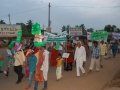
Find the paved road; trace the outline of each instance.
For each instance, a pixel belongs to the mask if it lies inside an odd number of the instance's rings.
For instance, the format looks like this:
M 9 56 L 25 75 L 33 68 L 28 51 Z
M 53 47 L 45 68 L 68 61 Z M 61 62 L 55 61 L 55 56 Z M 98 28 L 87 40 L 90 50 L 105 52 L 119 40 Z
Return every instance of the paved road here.
M 94 72 L 87 75 L 86 76 L 76 77 L 75 67 L 74 67 L 73 71 L 68 72 L 64 71 L 63 72 L 63 79 L 60 81 L 56 81 L 55 74 L 55 69 L 51 68 L 49 72 L 49 86 L 48 90 L 101 90 L 105 85 L 105 84 L 111 80 L 116 72 L 117 72 L 119 68 L 120 70 L 120 57 L 119 54 L 116 58 L 112 58 L 108 60 L 104 60 L 104 65 L 103 70 L 102 68 L 100 72 Z M 0 75 L 0 90 L 25 90 L 25 88 L 27 83 L 27 79 L 25 77 L 23 80 L 21 84 L 17 85 L 14 83 L 16 82 L 16 78 L 17 78 L 15 73 L 13 72 L 11 72 L 9 77 L 8 78 L 4 77 L 6 76 Z M 39 90 L 41 90 L 41 89 L 43 86 L 41 83 L 39 86 Z M 89 65 L 89 61 L 88 60 L 87 65 Z M 32 88 L 31 90 L 33 90 L 33 85 Z M 86 69 L 87 71 L 87 68 Z

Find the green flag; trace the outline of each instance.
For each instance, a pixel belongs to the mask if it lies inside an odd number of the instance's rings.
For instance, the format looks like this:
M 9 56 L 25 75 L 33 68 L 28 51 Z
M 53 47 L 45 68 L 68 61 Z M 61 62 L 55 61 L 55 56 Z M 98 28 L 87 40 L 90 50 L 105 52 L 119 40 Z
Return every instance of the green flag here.
M 103 40 L 107 40 L 108 36 L 108 32 L 104 31 L 96 31 L 98 32 L 93 32 L 91 35 L 91 40 L 94 41 Z

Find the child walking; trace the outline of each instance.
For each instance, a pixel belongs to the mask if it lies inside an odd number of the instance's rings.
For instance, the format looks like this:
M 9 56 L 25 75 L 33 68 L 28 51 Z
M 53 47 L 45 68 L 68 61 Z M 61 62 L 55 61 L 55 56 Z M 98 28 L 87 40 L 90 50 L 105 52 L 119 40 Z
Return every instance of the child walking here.
M 57 64 L 56 73 L 56 77 L 57 81 L 61 79 L 62 77 L 62 69 L 63 63 L 63 59 L 61 55 L 62 54 L 59 54 L 57 60 L 56 58 Z

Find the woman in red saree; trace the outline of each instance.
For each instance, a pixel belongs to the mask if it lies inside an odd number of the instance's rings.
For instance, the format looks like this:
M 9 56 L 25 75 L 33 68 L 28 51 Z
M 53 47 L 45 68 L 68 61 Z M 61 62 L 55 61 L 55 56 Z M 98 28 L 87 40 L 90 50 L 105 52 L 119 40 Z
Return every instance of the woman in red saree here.
M 51 49 L 50 61 L 50 65 L 54 67 L 56 67 L 57 63 L 56 60 L 58 56 L 59 52 L 59 51 L 55 49 L 56 45 L 56 43 L 53 43 L 53 45 Z

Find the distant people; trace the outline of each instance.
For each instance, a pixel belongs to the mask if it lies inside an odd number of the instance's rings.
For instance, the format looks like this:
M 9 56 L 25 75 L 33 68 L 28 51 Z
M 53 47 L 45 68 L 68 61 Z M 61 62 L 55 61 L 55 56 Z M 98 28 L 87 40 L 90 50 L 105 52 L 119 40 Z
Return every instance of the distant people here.
M 89 41 L 88 43 L 89 49 L 89 54 L 88 56 L 91 60 L 91 56 L 92 46 L 93 46 L 92 41 Z
M 56 77 L 57 81 L 61 79 L 62 77 L 62 69 L 63 63 L 63 59 L 61 54 L 59 54 L 57 60 L 56 58 L 57 63 L 56 72 Z
M 74 58 L 73 51 L 73 47 L 71 42 L 67 42 L 66 47 L 66 53 L 69 53 L 69 57 L 65 59 L 64 64 L 64 70 L 68 71 L 72 71 L 73 64 Z
M 6 76 L 10 75 L 9 74 L 9 70 L 12 65 L 13 67 L 13 55 L 10 49 L 11 48 L 7 48 L 6 52 L 7 50 L 7 54 L 8 66 L 6 72 Z
M 117 42 L 112 43 L 112 46 L 111 46 L 113 57 L 117 57 L 116 56 L 118 50 L 118 46 Z
M 3 65 L 4 61 L 3 63 L 4 58 L 2 54 L 1 49 L 0 50 L 0 73 L 3 73 Z
M 9 48 L 5 47 L 2 47 L 1 50 L 1 54 L 3 58 L 3 61 L 2 70 L 6 77 L 7 75 L 8 77 L 9 71 L 9 61 L 10 61 L 8 57 L 7 49 Z
M 111 48 L 112 44 L 110 43 L 108 43 L 107 54 L 107 59 L 110 58 L 111 58 L 112 54 L 112 49 Z
M 120 39 L 118 42 L 118 53 L 120 53 Z
M 31 49 L 29 49 L 28 63 L 29 72 L 28 83 L 27 87 L 25 88 L 27 89 L 31 88 L 32 81 L 34 78 L 34 76 L 36 68 L 37 59 L 35 55 L 34 56 L 34 51 Z
M 100 50 L 98 46 L 98 42 L 96 41 L 93 42 L 92 54 L 90 66 L 89 71 L 90 69 L 90 73 L 92 71 L 95 66 L 97 72 L 98 71 L 100 70 Z
M 59 49 L 58 49 L 60 54 L 62 55 L 64 52 L 65 48 L 63 43 L 60 43 Z
M 84 68 L 83 67 L 83 63 L 86 62 L 86 53 L 85 49 L 82 45 L 81 41 L 78 41 L 77 46 L 75 52 L 74 61 L 75 59 L 76 63 L 77 77 L 81 76 L 80 75 L 80 69 L 84 75 L 86 73 Z
M 23 71 L 23 67 L 25 64 L 25 56 L 23 52 L 20 48 L 19 46 L 19 50 L 18 48 L 14 56 L 14 61 L 15 59 L 14 66 L 14 70 L 16 73 L 18 77 L 17 82 L 16 80 L 16 84 L 19 84 L 22 80 L 24 76 L 23 72 L 21 71 Z
M 107 47 L 105 43 L 103 42 L 105 41 L 101 41 L 100 44 L 100 67 L 103 68 L 103 62 L 104 58 L 107 53 Z

